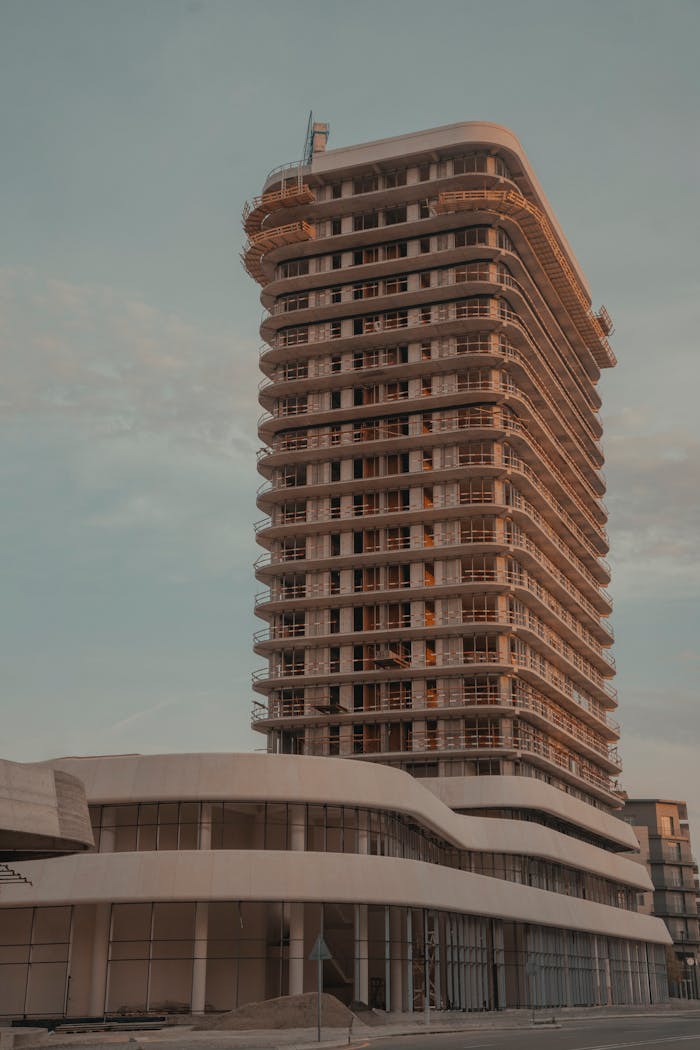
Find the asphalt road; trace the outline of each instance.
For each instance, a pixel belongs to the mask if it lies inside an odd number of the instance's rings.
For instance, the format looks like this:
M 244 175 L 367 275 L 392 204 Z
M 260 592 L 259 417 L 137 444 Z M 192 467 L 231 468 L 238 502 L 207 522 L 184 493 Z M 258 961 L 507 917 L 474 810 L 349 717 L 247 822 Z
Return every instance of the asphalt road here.
M 700 1050 L 700 1011 L 673 1016 L 657 1016 L 645 1015 L 613 1018 L 605 1017 L 559 1021 L 559 1029 L 541 1026 L 499 1031 L 478 1030 L 455 1034 L 415 1035 L 384 1040 L 374 1037 L 368 1045 L 354 1040 L 352 1046 L 358 1050 L 365 1045 L 374 1050 L 475 1050 L 616 1050 L 624 1048 L 648 1048 L 652 1050 Z

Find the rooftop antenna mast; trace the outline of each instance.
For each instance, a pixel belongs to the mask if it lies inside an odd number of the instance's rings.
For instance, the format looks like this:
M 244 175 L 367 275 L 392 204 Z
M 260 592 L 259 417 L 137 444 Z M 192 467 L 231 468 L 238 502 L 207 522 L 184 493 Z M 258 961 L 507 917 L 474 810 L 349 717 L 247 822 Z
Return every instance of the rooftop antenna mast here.
M 325 151 L 326 145 L 330 130 L 330 124 L 322 122 L 315 122 L 313 118 L 313 113 L 311 110 L 309 114 L 301 165 L 308 168 L 311 164 L 314 156 L 319 153 Z M 301 181 L 301 169 L 298 176 Z
M 301 162 L 303 166 L 310 166 L 313 154 L 314 138 L 313 112 L 311 110 L 309 113 L 305 138 Z

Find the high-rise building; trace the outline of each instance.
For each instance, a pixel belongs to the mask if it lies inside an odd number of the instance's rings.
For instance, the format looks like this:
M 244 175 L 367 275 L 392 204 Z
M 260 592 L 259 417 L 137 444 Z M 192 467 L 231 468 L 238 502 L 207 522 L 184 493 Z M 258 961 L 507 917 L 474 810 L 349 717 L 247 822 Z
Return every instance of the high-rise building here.
M 588 286 L 518 141 L 504 128 L 473 122 L 325 152 L 326 125 L 315 125 L 317 147 L 304 164 L 273 170 L 245 217 L 247 270 L 261 285 L 264 305 L 259 469 L 261 473 L 258 577 L 265 586 L 255 610 L 265 623 L 254 644 L 268 662 L 254 683 L 264 700 L 253 716 L 273 752 L 349 756 L 396 765 L 420 777 L 518 776 L 536 778 L 607 811 L 619 808 L 617 739 L 610 614 L 598 384 L 601 369 L 614 365 L 608 313 L 592 309 Z

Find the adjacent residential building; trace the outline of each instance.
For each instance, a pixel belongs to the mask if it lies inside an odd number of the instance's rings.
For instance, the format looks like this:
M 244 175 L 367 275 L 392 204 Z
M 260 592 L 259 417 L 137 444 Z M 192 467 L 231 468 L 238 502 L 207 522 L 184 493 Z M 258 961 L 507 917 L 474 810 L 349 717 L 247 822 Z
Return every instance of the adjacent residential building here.
M 57 760 L 52 766 L 85 780 L 97 844 L 91 855 L 33 867 L 33 887 L 13 886 L 0 903 L 7 980 L 0 979 L 0 1013 L 90 1015 L 230 1009 L 243 1003 L 316 988 L 311 949 L 321 932 L 333 957 L 324 963 L 324 989 L 390 1011 L 657 1002 L 666 998 L 666 926 L 636 909 L 652 883 L 644 867 L 621 854 L 637 848 L 633 830 L 621 818 L 611 630 L 597 379 L 613 363 L 608 313 L 593 310 L 585 279 L 515 135 L 494 124 L 464 123 L 326 152 L 327 125 L 312 125 L 304 158 L 272 171 L 244 215 L 246 268 L 263 288 L 261 506 L 257 649 L 266 664 L 255 676 L 254 726 L 266 736 L 268 754 L 137 756 Z M 46 969 L 46 942 L 56 954 L 55 970 Z M 49 917 L 56 916 L 55 938 L 45 936 Z
M 672 992 L 687 998 L 699 998 L 700 992 L 697 969 L 700 962 L 700 932 L 698 924 L 697 879 L 697 862 L 692 854 L 686 803 L 682 801 L 651 799 L 630 799 L 625 802 L 624 817 L 633 827 L 641 846 L 640 857 L 649 869 L 654 889 L 649 902 L 648 912 L 663 919 L 673 939 L 672 951 L 679 965 L 670 967 Z

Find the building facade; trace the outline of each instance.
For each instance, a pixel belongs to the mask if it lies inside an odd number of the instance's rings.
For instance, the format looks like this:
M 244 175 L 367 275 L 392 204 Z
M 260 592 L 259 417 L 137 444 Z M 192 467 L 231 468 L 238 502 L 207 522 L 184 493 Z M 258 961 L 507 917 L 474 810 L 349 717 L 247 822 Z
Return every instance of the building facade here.
M 268 315 L 262 324 L 261 449 L 258 540 L 265 550 L 255 567 L 263 589 L 255 609 L 265 623 L 254 643 L 267 662 L 254 684 L 264 699 L 254 710 L 255 727 L 266 734 L 271 750 L 299 754 L 352 756 L 396 765 L 418 776 L 514 775 L 541 779 L 608 811 L 619 807 L 617 739 L 609 594 L 597 378 L 613 361 L 606 313 L 593 314 L 584 280 L 520 147 L 511 134 L 491 125 L 461 125 L 316 155 L 306 170 L 294 167 L 272 174 L 246 214 L 246 267 L 260 283 Z
M 650 886 L 646 869 L 615 851 L 632 849 L 635 837 L 629 825 L 588 806 L 537 780 L 526 781 L 520 804 L 532 820 L 462 815 L 437 780 L 419 780 L 385 765 L 307 756 L 229 755 L 121 756 L 58 760 L 50 768 L 81 778 L 90 803 L 95 847 L 90 854 L 22 865 L 32 883 L 4 887 L 0 903 L 0 1016 L 92 1017 L 213 1011 L 316 988 L 316 965 L 308 959 L 320 931 L 333 955 L 324 965 L 324 989 L 348 1003 L 355 999 L 392 1012 L 432 1009 L 489 1010 L 526 1006 L 622 1004 L 663 1000 L 666 996 L 665 927 L 655 918 L 635 913 L 636 893 Z M 471 778 L 459 788 L 459 802 L 473 809 L 501 813 L 513 795 L 506 778 Z
M 673 939 L 672 953 L 678 963 L 670 975 L 673 994 L 689 998 L 698 998 L 700 994 L 697 970 L 700 958 L 700 937 L 697 895 L 698 888 L 697 863 L 692 853 L 686 803 L 681 801 L 649 799 L 630 799 L 625 802 L 624 817 L 631 824 L 640 843 L 640 858 L 647 866 L 653 885 L 653 893 L 648 894 L 646 911 L 663 919 Z
M 266 735 L 269 754 L 132 756 L 56 760 L 49 768 L 83 779 L 92 811 L 96 847 L 89 855 L 30 865 L 32 885 L 12 886 L 0 901 L 0 1015 L 70 1016 L 230 1009 L 254 1000 L 316 988 L 309 953 L 320 931 L 332 953 L 322 972 L 325 991 L 390 1011 L 657 1002 L 667 997 L 665 950 L 671 939 L 662 921 L 638 912 L 638 896 L 652 889 L 647 870 L 622 854 L 638 848 L 631 827 L 622 820 L 608 595 L 597 383 L 601 368 L 613 365 L 607 313 L 593 313 L 585 280 L 515 136 L 496 125 L 468 123 L 329 152 L 319 124 L 304 162 L 273 171 L 245 215 L 245 266 L 263 287 L 262 471 L 258 614 L 265 623 L 254 643 L 267 662 L 255 678 L 254 726 Z

